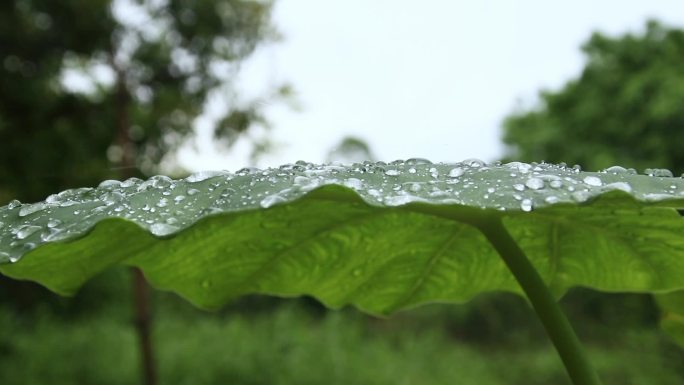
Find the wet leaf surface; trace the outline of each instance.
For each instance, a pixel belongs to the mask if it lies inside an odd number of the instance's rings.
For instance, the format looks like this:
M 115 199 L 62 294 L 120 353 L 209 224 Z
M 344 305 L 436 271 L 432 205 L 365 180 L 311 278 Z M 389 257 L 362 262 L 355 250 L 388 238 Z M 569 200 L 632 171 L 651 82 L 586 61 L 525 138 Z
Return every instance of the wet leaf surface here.
M 684 222 L 676 210 L 684 207 L 684 180 L 657 170 L 643 176 L 617 166 L 601 172 L 586 172 L 560 165 L 512 163 L 501 165 L 472 160 L 450 164 L 434 164 L 422 158 L 390 163 L 370 163 L 348 166 L 299 163 L 266 170 L 244 169 L 237 172 L 202 172 L 178 181 L 159 175 L 148 180 L 104 181 L 98 187 L 70 190 L 47 197 L 43 202 L 24 204 L 15 201 L 0 209 L 0 272 L 13 278 L 34 280 L 63 295 L 75 292 L 87 279 L 117 263 L 139 266 L 155 287 L 175 291 L 200 307 L 215 308 L 247 292 L 285 296 L 312 295 L 333 308 L 349 304 L 371 313 L 383 314 L 427 302 L 463 302 L 480 293 L 495 290 L 520 291 L 516 282 L 481 233 L 470 224 L 473 217 L 497 214 L 553 290 L 559 294 L 571 286 L 580 285 L 608 291 L 665 292 L 684 288 Z

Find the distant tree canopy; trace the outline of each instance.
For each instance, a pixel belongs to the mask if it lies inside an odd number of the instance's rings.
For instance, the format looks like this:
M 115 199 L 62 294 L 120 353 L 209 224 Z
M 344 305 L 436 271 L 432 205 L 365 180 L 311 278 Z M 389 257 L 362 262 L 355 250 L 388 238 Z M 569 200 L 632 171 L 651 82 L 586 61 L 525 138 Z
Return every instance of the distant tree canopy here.
M 544 91 L 540 93 L 541 104 L 529 111 L 517 111 L 504 120 L 504 141 L 509 147 L 506 159 L 576 163 L 588 169 L 600 169 L 615 165 L 633 167 L 640 171 L 648 167 L 669 168 L 678 173 L 684 171 L 684 71 L 684 31 L 665 27 L 654 21 L 648 21 L 644 34 L 627 34 L 615 39 L 596 32 L 583 47 L 588 62 L 578 79 L 570 80 L 560 91 Z
M 370 147 L 364 139 L 352 136 L 346 136 L 335 146 L 329 150 L 326 159 L 327 162 L 338 162 L 346 164 L 349 164 L 357 162 L 370 161 L 374 161 L 375 157 Z
M 192 132 L 192 120 L 201 114 L 208 98 L 217 93 L 229 99 L 231 106 L 223 117 L 217 117 L 215 136 L 230 141 L 256 123 L 264 123 L 260 100 L 246 100 L 237 95 L 233 81 L 241 63 L 261 44 L 278 37 L 271 23 L 272 1 L 217 0 L 213 1 L 176 0 L 157 1 L 146 0 L 10 0 L 0 2 L 0 205 L 10 199 L 37 200 L 58 189 L 96 184 L 103 179 L 152 173 L 164 155 L 173 150 Z M 277 98 L 287 92 L 287 87 L 274 90 L 264 98 Z

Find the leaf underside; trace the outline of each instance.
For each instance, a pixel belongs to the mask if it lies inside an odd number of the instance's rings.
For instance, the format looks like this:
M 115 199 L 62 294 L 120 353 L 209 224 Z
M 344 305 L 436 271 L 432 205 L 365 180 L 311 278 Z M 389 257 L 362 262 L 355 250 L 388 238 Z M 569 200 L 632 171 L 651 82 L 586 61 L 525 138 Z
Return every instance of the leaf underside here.
M 0 265 L 0 272 L 12 278 L 34 280 L 61 294 L 73 294 L 85 281 L 114 264 L 138 265 L 155 287 L 176 292 L 202 308 L 215 308 L 243 294 L 260 293 L 281 296 L 312 295 L 331 308 L 352 305 L 372 314 L 386 314 L 428 302 L 463 302 L 480 293 L 497 290 L 520 292 L 519 287 L 489 243 L 470 220 L 479 216 L 497 215 L 557 295 L 577 284 L 599 290 L 664 293 L 684 288 L 684 223 L 676 209 L 684 207 L 682 178 L 655 177 L 619 172 L 587 173 L 554 165 L 486 165 L 479 163 L 436 164 L 415 160 L 400 163 L 339 166 L 290 165 L 275 169 L 194 175 L 179 182 L 158 176 L 147 181 L 104 182 L 99 188 L 72 190 L 48 198 L 45 202 L 21 206 L 16 202 L 0 209 L 0 258 L 16 261 Z

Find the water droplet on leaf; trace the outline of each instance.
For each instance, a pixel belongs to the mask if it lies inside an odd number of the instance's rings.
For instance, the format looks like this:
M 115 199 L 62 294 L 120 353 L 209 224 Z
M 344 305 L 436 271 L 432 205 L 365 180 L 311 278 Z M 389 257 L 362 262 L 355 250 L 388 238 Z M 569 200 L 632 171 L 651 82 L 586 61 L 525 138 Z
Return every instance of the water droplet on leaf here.
M 542 179 L 533 177 L 528 179 L 525 183 L 525 187 L 526 186 L 531 189 L 536 190 L 544 188 L 544 182 Z
M 463 168 L 457 167 L 450 170 L 448 176 L 452 178 L 456 178 L 462 176 L 464 173 L 465 172 Z
M 532 201 L 529 199 L 523 199 L 520 204 L 520 207 L 522 211 L 528 212 L 532 211 L 533 205 Z
M 159 236 L 163 236 L 168 235 L 175 232 L 179 230 L 179 228 L 175 226 L 164 223 L 155 223 L 150 226 L 150 230 L 154 235 Z
M 410 158 L 405 161 L 405 164 L 410 165 L 422 165 L 431 164 L 433 163 L 429 160 L 424 158 Z
M 26 216 L 33 213 L 44 210 L 48 207 L 46 203 L 38 202 L 40 203 L 29 204 L 23 205 L 19 211 L 19 216 L 22 217 Z
M 649 168 L 645 170 L 645 174 L 655 177 L 673 177 L 673 173 L 668 169 Z
M 30 225 L 22 225 L 18 230 L 16 234 L 17 239 L 24 239 L 35 233 L 37 231 L 41 229 L 41 227 L 40 226 Z
M 123 183 L 117 180 L 105 180 L 98 185 L 98 188 L 113 188 L 120 187 L 122 184 Z
M 584 183 L 588 185 L 597 187 L 602 186 L 603 183 L 601 179 L 595 176 L 586 176 L 583 180 Z
M 471 158 L 463 161 L 463 163 L 473 168 L 480 168 L 486 165 L 487 164 L 483 161 L 479 159 L 475 158 Z
M 287 200 L 282 196 L 278 194 L 274 194 L 266 197 L 261 200 L 260 205 L 261 207 L 266 208 L 270 207 L 276 204 L 283 203 L 287 202 Z

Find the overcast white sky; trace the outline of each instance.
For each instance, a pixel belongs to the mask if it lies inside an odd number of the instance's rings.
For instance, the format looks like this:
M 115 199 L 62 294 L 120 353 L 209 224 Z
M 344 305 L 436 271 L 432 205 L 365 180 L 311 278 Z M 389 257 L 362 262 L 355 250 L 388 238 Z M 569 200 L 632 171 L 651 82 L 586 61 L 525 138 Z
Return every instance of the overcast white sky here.
M 284 41 L 261 50 L 245 67 L 243 86 L 248 94 L 257 94 L 266 87 L 285 81 L 294 84 L 302 109 L 295 111 L 273 106 L 268 112 L 273 125 L 271 136 L 280 144 L 275 153 L 262 157 L 258 166 L 273 166 L 298 160 L 323 162 L 328 151 L 347 134 L 366 139 L 379 160 L 389 161 L 401 158 L 422 157 L 437 161 L 456 161 L 468 158 L 493 160 L 501 156 L 500 129 L 502 119 L 520 103 L 532 105 L 539 89 L 560 87 L 582 69 L 583 59 L 579 47 L 595 29 L 613 35 L 642 30 L 647 18 L 656 18 L 672 26 L 684 26 L 684 2 L 677 0 L 624 1 L 612 0 L 579 0 L 562 2 L 537 0 L 515 1 L 386 0 L 278 0 L 273 21 L 285 37 Z M 180 163 L 190 170 L 213 169 L 237 169 L 248 165 L 249 144 L 243 140 L 229 152 L 216 151 L 200 123 L 199 152 L 186 147 L 180 154 Z

